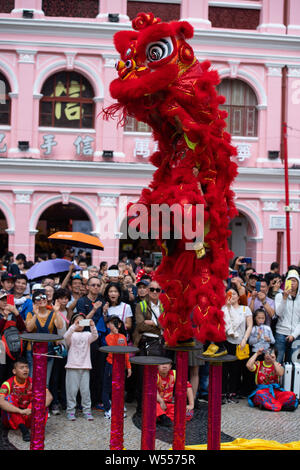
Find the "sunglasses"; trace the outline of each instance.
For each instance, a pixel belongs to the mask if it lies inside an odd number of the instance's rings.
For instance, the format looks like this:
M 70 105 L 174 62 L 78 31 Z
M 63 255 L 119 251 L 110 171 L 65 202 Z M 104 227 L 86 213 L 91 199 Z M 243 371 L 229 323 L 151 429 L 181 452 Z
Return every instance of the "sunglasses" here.
M 160 293 L 161 291 L 161 289 L 159 288 L 150 287 L 149 289 L 151 292 L 155 292 Z
M 35 299 L 35 301 L 37 300 L 40 301 L 38 300 L 43 300 L 47 299 L 47 296 L 45 295 L 42 295 L 35 297 L 34 301 Z
M 101 287 L 101 284 L 90 284 L 90 287 Z

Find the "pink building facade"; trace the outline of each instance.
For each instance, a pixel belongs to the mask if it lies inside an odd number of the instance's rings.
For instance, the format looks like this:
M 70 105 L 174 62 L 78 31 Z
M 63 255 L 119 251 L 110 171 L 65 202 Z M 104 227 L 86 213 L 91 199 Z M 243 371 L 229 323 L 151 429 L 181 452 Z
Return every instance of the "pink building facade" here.
M 300 257 L 300 131 L 299 114 L 300 92 L 300 5 L 298 0 L 206 0 L 156 1 L 90 0 L 90 12 L 81 11 L 80 2 L 56 2 L 37 0 L 0 1 L 0 252 L 24 253 L 33 260 L 38 251 L 48 251 L 47 236 L 58 229 L 87 231 L 100 237 L 106 246 L 104 252 L 93 252 L 93 262 L 108 261 L 110 265 L 118 260 L 120 249 L 125 250 L 129 242 L 119 239 L 126 226 L 124 208 L 127 202 L 137 200 L 142 188 L 149 184 L 154 169 L 147 160 L 156 146 L 147 127 L 130 121 L 125 128 L 118 127 L 116 121 L 105 121 L 100 111 L 112 102 L 109 93 L 109 84 L 116 77 L 115 64 L 118 57 L 113 44 L 113 35 L 117 30 L 131 28 L 130 21 L 134 12 L 151 10 L 165 19 L 186 19 L 194 25 L 194 37 L 190 42 L 199 60 L 208 59 L 221 76 L 220 93 L 225 94 L 229 113 L 228 125 L 238 152 L 239 173 L 234 185 L 239 216 L 231 222 L 232 234 L 230 244 L 236 255 L 251 256 L 258 272 L 267 272 L 272 261 L 279 260 L 283 272 L 286 268 L 286 211 L 284 167 L 281 158 L 283 154 L 283 123 L 287 122 L 287 135 L 292 263 L 298 264 Z

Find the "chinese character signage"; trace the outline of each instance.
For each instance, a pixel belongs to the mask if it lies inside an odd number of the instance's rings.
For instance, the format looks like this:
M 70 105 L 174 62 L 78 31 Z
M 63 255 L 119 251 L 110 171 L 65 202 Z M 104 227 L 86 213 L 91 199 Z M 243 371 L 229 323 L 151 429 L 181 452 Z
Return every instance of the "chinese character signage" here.
M 88 81 L 82 76 L 75 72 L 69 72 L 63 71 L 51 76 L 45 83 L 42 89 L 43 98 L 41 99 L 40 118 L 40 126 L 71 128 L 93 128 L 94 124 L 94 100 L 93 102 L 94 93 L 92 88 Z
M 94 138 L 90 136 L 84 136 L 78 135 L 73 142 L 75 149 L 75 154 L 78 156 L 92 156 L 94 151 L 93 146 Z M 58 143 L 55 136 L 51 134 L 44 134 L 43 137 L 43 143 L 39 146 L 43 151 L 43 156 L 51 156 L 53 153 L 53 147 L 58 145 Z M 1 139 L 1 133 L 0 136 Z M 0 150 L 1 153 L 1 147 Z

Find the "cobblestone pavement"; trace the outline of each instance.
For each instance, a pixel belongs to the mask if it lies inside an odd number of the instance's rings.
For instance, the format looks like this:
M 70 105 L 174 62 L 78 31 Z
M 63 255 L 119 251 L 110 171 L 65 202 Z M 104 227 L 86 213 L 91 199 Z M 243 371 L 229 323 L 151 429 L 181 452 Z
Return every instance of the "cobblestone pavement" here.
M 227 404 L 222 406 L 222 432 L 234 439 L 239 438 L 251 439 L 258 438 L 268 440 L 274 440 L 281 443 L 286 443 L 300 440 L 300 408 L 293 412 L 270 412 L 248 407 L 247 400 L 242 400 L 237 404 Z M 110 422 L 105 419 L 102 412 L 94 412 L 95 421 L 87 422 L 79 412 L 76 422 L 67 422 L 65 415 L 52 416 L 48 419 L 45 436 L 45 450 L 108 450 L 110 437 Z M 132 418 L 135 410 L 135 405 L 127 405 L 127 417 L 124 421 L 124 447 L 129 450 L 140 450 L 141 431 L 134 425 Z M 17 449 L 24 450 L 29 449 L 29 443 L 23 442 L 19 431 L 10 431 L 8 435 L 9 440 Z M 169 438 L 170 434 L 166 433 L 166 439 L 156 441 L 156 450 L 168 450 L 171 446 Z M 197 420 L 197 425 L 206 429 L 207 423 L 202 420 Z

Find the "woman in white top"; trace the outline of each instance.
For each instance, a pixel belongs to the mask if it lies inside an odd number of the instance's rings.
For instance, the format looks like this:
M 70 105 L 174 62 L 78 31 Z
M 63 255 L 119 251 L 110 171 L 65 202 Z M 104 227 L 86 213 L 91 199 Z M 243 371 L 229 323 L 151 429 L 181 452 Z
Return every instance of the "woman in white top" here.
M 104 317 L 106 316 L 110 316 L 114 315 L 118 316 L 125 326 L 126 331 L 130 331 L 132 327 L 132 320 L 133 314 L 130 305 L 125 303 L 121 301 L 121 297 L 122 293 L 120 285 L 117 283 L 109 283 L 105 290 L 104 295 L 106 302 L 103 308 L 103 313 Z
M 239 304 L 239 294 L 235 288 L 231 288 L 227 290 L 226 303 L 222 309 L 224 313 L 225 328 L 226 334 L 226 348 L 229 355 L 236 356 L 236 349 L 238 345 L 243 349 L 247 343 L 253 327 L 253 318 L 252 313 L 249 307 Z M 250 376 L 247 372 L 246 364 L 247 360 L 238 360 L 223 364 L 223 392 L 226 396 L 226 400 L 230 402 L 238 402 L 237 398 L 238 394 L 249 394 L 252 390 L 252 383 L 249 384 Z

